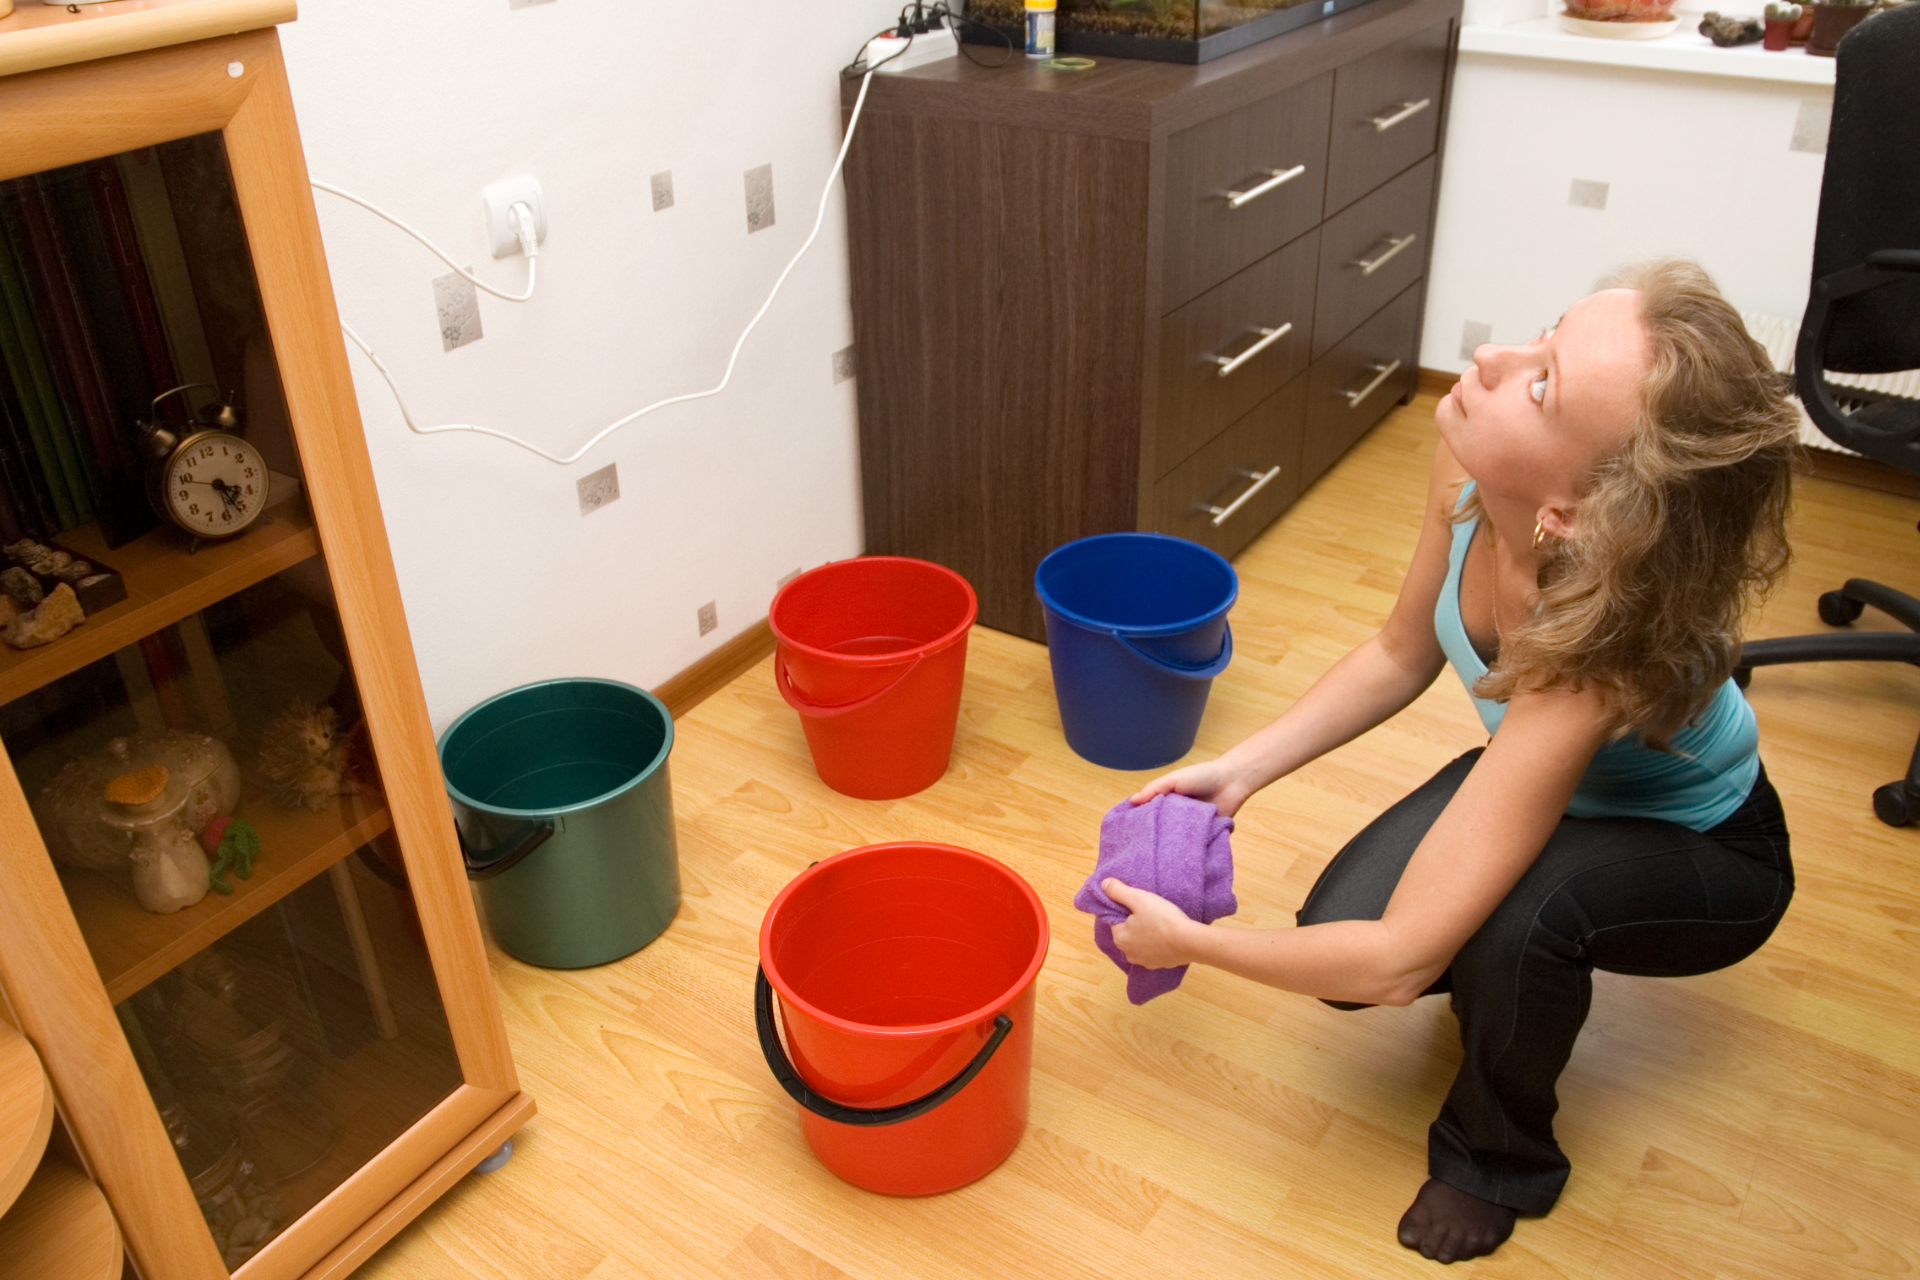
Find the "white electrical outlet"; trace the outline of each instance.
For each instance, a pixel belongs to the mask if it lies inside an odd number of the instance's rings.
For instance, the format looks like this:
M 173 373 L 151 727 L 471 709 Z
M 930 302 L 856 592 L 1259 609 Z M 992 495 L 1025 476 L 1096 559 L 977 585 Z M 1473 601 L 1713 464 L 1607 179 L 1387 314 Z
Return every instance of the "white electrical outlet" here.
M 537 179 L 525 174 L 503 180 L 484 188 L 482 194 L 492 257 L 501 258 L 520 252 L 520 242 L 508 214 L 515 203 L 526 203 L 533 212 L 536 244 L 543 242 L 547 232 L 547 220 L 542 187 Z
M 717 602 L 710 601 L 700 606 L 697 612 L 697 616 L 700 635 L 705 636 L 717 628 Z
M 747 218 L 747 228 L 750 234 L 771 227 L 775 221 L 772 169 L 771 163 L 747 170 L 744 175 Z
M 616 464 L 611 463 L 579 479 L 576 484 L 580 513 L 583 517 L 618 499 L 619 493 Z
M 478 340 L 483 336 L 477 290 L 469 280 L 457 272 L 451 272 L 433 279 L 437 319 L 444 350 L 448 352 Z
M 1789 146 L 1792 151 L 1821 155 L 1825 155 L 1831 120 L 1832 99 L 1803 99 L 1800 104 Z
M 1575 179 L 1571 184 L 1568 202 L 1570 206 L 1604 210 L 1606 206 L 1609 190 L 1609 184 L 1595 181 Z
M 1473 320 L 1465 320 L 1463 326 L 1459 358 L 1465 361 L 1473 362 L 1478 346 L 1491 343 L 1492 327 L 1490 323 Z

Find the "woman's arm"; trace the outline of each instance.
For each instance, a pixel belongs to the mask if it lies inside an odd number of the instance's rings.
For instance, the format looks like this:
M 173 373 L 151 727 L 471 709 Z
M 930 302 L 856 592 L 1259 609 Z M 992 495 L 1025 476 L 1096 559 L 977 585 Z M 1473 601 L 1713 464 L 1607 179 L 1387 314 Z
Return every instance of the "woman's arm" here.
M 1262 983 L 1321 998 L 1380 1004 L 1407 1004 L 1425 991 L 1536 858 L 1561 817 L 1591 758 L 1607 736 L 1609 718 L 1594 691 L 1523 693 L 1510 701 L 1499 731 L 1412 856 L 1380 920 L 1331 922 L 1295 928 L 1256 930 L 1198 925 L 1158 896 L 1108 879 L 1102 887 L 1133 915 L 1113 929 L 1114 940 L 1131 962 L 1154 968 L 1206 963 Z
M 1212 801 L 1223 815 L 1231 816 L 1254 792 L 1399 713 L 1430 686 L 1446 663 L 1432 625 L 1435 606 L 1446 575 L 1453 527 L 1449 519 L 1464 474 L 1443 442 L 1438 447 L 1430 476 L 1427 504 L 1416 550 L 1397 600 L 1382 630 L 1338 661 L 1283 715 L 1218 758 L 1168 773 L 1149 783 L 1131 798 L 1136 805 L 1167 791 Z

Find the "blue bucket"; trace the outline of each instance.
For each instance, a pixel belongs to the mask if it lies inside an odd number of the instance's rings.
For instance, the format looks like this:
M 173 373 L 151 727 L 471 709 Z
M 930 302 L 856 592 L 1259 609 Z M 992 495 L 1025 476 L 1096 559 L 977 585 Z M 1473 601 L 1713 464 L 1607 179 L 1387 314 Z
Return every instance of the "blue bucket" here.
M 1067 742 L 1079 756 L 1105 767 L 1132 770 L 1158 768 L 1180 759 L 1193 745 L 1214 678 L 1231 662 L 1232 638 L 1226 615 L 1237 597 L 1237 576 L 1225 558 L 1197 543 L 1156 533 L 1116 533 L 1087 537 L 1060 546 L 1046 556 L 1036 570 L 1035 587 L 1043 607 L 1056 696 Z

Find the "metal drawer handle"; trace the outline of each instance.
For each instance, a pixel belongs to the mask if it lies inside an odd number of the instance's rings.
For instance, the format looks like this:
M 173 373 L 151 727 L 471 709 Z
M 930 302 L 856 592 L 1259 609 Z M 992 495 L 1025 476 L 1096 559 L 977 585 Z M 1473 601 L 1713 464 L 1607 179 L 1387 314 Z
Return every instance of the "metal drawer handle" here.
M 1409 234 L 1403 237 L 1390 239 L 1388 248 L 1378 256 L 1370 260 L 1358 259 L 1350 261 L 1349 265 L 1361 268 L 1363 276 L 1369 276 L 1415 242 L 1418 234 Z
M 1300 176 L 1307 170 L 1303 163 L 1286 170 L 1268 170 L 1269 178 L 1247 191 L 1227 191 L 1229 209 L 1237 209 Z
M 1212 516 L 1211 524 L 1215 527 L 1220 526 L 1281 473 L 1283 467 L 1276 465 L 1264 473 L 1243 468 L 1236 474 L 1255 482 L 1230 504 L 1224 507 L 1196 503 L 1195 510 Z
M 1422 112 L 1431 106 L 1431 98 L 1424 98 L 1416 102 L 1403 102 L 1399 105 L 1400 109 L 1391 115 L 1374 117 L 1369 121 L 1377 132 L 1383 132 Z
M 1339 393 L 1346 399 L 1350 409 L 1356 407 L 1385 382 L 1401 367 L 1401 361 L 1397 359 L 1386 365 L 1371 364 L 1363 367 L 1376 371 L 1376 376 L 1362 388 Z
M 1213 356 L 1214 361 L 1219 365 L 1217 376 L 1224 379 L 1268 347 L 1290 333 L 1294 325 L 1289 322 L 1275 328 L 1260 327 L 1255 331 L 1261 335 L 1259 340 L 1235 357 Z

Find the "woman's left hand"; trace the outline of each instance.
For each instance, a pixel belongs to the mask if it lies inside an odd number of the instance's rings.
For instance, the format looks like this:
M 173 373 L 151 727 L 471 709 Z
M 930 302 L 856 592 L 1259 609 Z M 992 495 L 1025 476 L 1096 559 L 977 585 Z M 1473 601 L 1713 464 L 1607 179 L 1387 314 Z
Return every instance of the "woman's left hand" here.
M 1135 888 L 1109 876 L 1101 882 L 1101 890 L 1131 913 L 1128 919 L 1112 927 L 1112 935 L 1116 944 L 1131 963 L 1147 968 L 1169 968 L 1191 963 L 1191 956 L 1185 942 L 1191 930 L 1204 927 L 1196 924 L 1171 902 L 1147 890 Z

